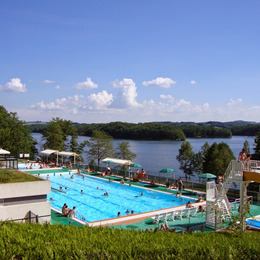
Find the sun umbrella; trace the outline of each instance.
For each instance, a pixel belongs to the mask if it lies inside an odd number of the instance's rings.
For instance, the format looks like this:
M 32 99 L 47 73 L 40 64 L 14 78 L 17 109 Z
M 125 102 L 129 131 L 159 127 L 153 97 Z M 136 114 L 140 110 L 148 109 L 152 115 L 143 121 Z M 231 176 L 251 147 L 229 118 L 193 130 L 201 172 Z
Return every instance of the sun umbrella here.
M 217 177 L 213 174 L 209 173 L 205 173 L 200 175 L 199 174 L 199 178 L 209 179 L 213 179 Z
M 102 163 L 109 164 L 114 163 L 114 161 L 110 160 L 106 160 L 101 162 L 104 162 Z
M 163 168 L 165 169 L 161 169 L 160 172 L 163 173 L 169 173 L 174 172 L 174 169 L 168 168 Z
M 142 166 L 142 165 L 134 163 L 133 163 L 129 165 L 130 167 L 137 168 L 141 168 Z
M 0 154 L 6 155 L 4 154 L 10 154 L 10 152 L 1 148 L 0 149 Z

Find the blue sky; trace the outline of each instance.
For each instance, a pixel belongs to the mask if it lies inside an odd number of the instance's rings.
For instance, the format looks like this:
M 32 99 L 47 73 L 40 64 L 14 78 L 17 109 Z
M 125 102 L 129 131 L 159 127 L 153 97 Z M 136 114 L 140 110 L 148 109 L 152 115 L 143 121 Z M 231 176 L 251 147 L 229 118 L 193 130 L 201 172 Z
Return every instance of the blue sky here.
M 259 16 L 260 4 L 258 0 L 245 1 L 237 0 L 178 0 L 146 0 L 52 1 L 0 0 L 0 103 L 10 112 L 17 112 L 20 119 L 27 121 L 48 121 L 55 117 L 85 123 L 118 121 L 129 122 L 168 121 L 192 121 L 199 122 L 212 120 L 221 121 L 246 120 L 260 122 L 260 104 L 259 100 L 260 74 L 260 21 Z

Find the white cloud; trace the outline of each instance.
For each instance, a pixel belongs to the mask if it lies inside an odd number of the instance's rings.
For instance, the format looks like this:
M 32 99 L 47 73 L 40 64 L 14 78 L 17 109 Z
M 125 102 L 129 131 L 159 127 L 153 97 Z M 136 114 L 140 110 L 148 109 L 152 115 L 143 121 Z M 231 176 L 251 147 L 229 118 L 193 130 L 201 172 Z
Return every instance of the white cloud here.
M 137 89 L 135 84 L 133 80 L 131 79 L 124 78 L 123 80 L 119 81 L 115 81 L 113 82 L 113 86 L 120 89 L 116 96 L 114 101 L 112 105 L 112 107 L 118 108 L 137 107 L 141 105 L 136 101 L 137 93 Z
M 56 85 L 58 86 L 55 86 L 55 89 L 59 90 L 60 89 L 60 85 Z
M 20 93 L 25 92 L 27 91 L 26 86 L 26 85 L 21 83 L 21 79 L 17 78 L 12 78 L 10 81 L 5 84 L 5 86 L 0 86 L 0 90 L 10 92 Z
M 196 81 L 195 80 L 191 80 L 190 83 L 191 85 L 195 85 L 196 83 Z
M 46 79 L 45 81 L 44 79 L 44 83 L 47 84 L 51 84 L 55 82 L 56 81 Z
M 98 110 L 105 109 L 111 104 L 113 100 L 113 96 L 112 94 L 108 94 L 104 89 L 103 91 L 96 94 L 90 94 L 92 95 L 88 96 L 86 106 L 88 109 L 93 110 L 97 109 Z
M 144 81 L 142 84 L 145 86 L 155 86 L 164 88 L 168 88 L 172 85 L 176 84 L 176 82 L 170 78 L 156 77 L 158 78 L 148 81 Z
M 81 105 L 84 98 L 84 96 L 82 95 L 73 95 L 75 96 L 70 96 L 66 98 L 64 97 L 65 98 L 56 99 L 54 102 L 46 103 L 43 101 L 31 106 L 33 108 L 37 108 L 45 110 L 64 110 L 71 109 L 76 106 L 77 107 L 79 107 Z
M 91 79 L 92 78 L 87 78 L 86 81 L 77 83 L 74 87 L 76 89 L 83 89 L 87 90 L 97 88 L 98 86 L 98 85 L 94 83 Z
M 173 99 L 175 98 L 170 95 L 160 95 L 160 98 L 163 100 L 165 100 L 169 102 L 174 102 L 175 99 Z
M 239 98 L 235 100 L 231 98 L 229 103 L 227 103 L 228 108 L 229 107 L 233 106 L 242 102 L 242 98 Z

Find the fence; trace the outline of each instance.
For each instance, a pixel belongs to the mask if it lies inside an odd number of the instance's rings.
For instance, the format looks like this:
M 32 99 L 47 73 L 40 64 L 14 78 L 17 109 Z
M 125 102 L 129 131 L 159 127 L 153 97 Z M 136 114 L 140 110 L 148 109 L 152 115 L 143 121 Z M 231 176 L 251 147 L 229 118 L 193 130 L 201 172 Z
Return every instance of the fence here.
M 145 178 L 140 181 L 149 182 L 153 181 L 161 185 L 168 185 L 172 183 L 177 186 L 176 184 L 179 177 L 181 177 L 184 185 L 184 189 L 193 191 L 206 192 L 206 180 L 199 178 L 195 176 L 189 177 L 178 176 L 174 173 L 163 173 L 157 172 L 147 171 L 148 178 Z M 132 170 L 127 167 L 124 169 L 120 168 L 120 166 L 115 166 L 117 167 L 111 168 L 111 175 L 121 176 L 123 178 L 128 178 L 133 179 L 135 174 Z M 72 164 L 73 169 L 87 170 L 89 166 L 92 172 L 106 172 L 107 168 L 102 166 L 91 165 L 83 164 Z M 239 184 L 233 184 L 228 192 L 228 196 L 232 198 L 240 198 L 240 188 Z M 260 188 L 255 190 L 248 190 L 248 196 L 252 196 L 254 201 L 260 201 Z

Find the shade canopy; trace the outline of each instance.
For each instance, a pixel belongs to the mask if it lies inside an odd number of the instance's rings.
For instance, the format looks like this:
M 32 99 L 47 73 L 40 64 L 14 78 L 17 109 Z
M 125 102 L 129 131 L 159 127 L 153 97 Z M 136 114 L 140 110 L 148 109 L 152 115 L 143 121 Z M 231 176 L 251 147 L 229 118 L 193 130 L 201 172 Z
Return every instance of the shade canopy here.
M 57 150 L 47 149 L 40 152 L 42 154 L 49 155 L 55 153 L 56 154 L 60 151 Z
M 62 156 L 80 156 L 74 152 L 62 151 L 57 153 L 59 154 L 57 155 Z
M 111 164 L 115 162 L 111 160 L 106 160 L 104 161 L 105 160 L 101 161 L 106 164 Z
M 213 179 L 217 177 L 216 175 L 209 173 L 206 173 L 199 175 L 199 178 L 209 179 Z
M 110 158 L 108 157 L 102 160 L 103 163 L 108 163 L 108 161 L 110 161 L 109 163 L 113 164 L 124 165 L 128 165 L 133 164 L 133 162 L 129 160 L 120 159 L 114 158 Z
M 174 169 L 168 168 L 163 168 L 165 169 L 161 169 L 160 172 L 163 173 L 169 173 L 174 172 Z
M 0 154 L 3 155 L 10 154 L 10 152 L 1 148 L 0 149 Z
M 141 168 L 142 166 L 142 165 L 134 163 L 133 163 L 129 165 L 130 167 L 137 168 Z

